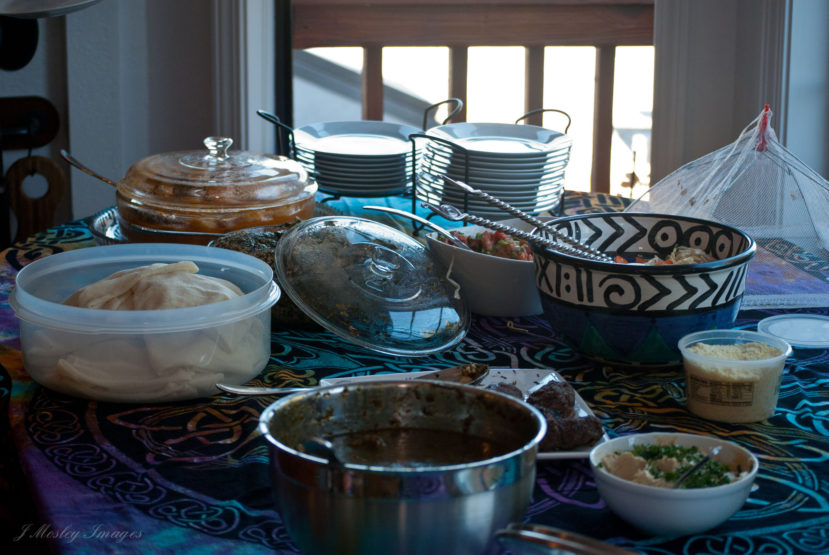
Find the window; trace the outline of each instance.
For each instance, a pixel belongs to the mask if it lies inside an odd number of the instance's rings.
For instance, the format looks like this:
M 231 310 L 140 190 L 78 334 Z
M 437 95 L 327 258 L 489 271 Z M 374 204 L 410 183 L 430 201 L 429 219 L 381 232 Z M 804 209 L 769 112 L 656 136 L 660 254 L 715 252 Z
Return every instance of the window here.
M 512 122 L 532 108 L 554 108 L 566 111 L 574 121 L 568 133 L 574 141 L 566 182 L 567 189 L 605 191 L 617 194 L 638 196 L 648 184 L 653 80 L 653 2 L 609 1 L 601 4 L 564 0 L 512 0 L 491 4 L 462 0 L 422 0 L 418 3 L 401 0 L 358 2 L 347 0 L 294 0 L 294 125 L 346 119 L 382 119 L 420 126 L 424 107 L 455 95 L 465 101 L 465 110 L 452 121 L 487 121 Z M 564 125 L 555 114 L 544 114 L 540 120 L 528 121 L 558 130 Z M 640 182 L 635 191 L 623 186 L 634 171 Z

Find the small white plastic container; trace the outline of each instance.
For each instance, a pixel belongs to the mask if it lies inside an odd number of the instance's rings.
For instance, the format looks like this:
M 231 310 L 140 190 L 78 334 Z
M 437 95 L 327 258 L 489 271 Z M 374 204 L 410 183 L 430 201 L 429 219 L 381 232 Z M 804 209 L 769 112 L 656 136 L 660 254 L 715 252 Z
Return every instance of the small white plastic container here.
M 273 270 L 263 261 L 242 253 L 187 244 L 126 244 L 75 250 L 44 257 L 23 268 L 18 274 L 9 302 L 20 322 L 20 338 L 25 369 L 34 380 L 51 389 L 74 396 L 112 402 L 152 402 L 191 399 L 216 393 L 215 383 L 241 384 L 255 377 L 265 366 L 270 354 L 270 308 L 280 298 L 280 289 L 273 280 Z M 200 274 L 230 280 L 244 292 L 242 296 L 206 305 L 173 309 L 130 311 L 81 308 L 60 304 L 73 292 L 118 271 L 154 263 L 173 263 L 186 260 L 195 262 Z
M 730 423 L 758 422 L 772 416 L 776 408 L 785 361 L 793 349 L 787 342 L 777 337 L 752 331 L 731 329 L 703 331 L 689 334 L 679 340 L 678 347 L 682 355 L 686 381 L 687 407 L 693 413 L 706 419 Z

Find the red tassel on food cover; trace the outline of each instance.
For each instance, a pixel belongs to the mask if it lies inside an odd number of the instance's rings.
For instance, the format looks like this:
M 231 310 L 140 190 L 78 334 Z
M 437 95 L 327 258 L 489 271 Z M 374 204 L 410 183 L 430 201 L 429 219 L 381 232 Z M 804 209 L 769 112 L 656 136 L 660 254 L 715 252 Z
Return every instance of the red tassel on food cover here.
M 761 119 L 759 124 L 760 130 L 760 139 L 758 144 L 755 150 L 762 152 L 767 150 L 766 136 L 767 136 L 768 121 L 771 113 L 769 105 L 765 104 Z

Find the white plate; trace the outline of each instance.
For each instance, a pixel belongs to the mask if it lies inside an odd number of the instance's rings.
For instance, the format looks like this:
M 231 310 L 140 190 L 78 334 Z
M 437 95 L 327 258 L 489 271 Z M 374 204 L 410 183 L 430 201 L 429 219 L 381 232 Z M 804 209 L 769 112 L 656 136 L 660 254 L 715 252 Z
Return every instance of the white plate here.
M 570 144 L 571 139 L 559 132 L 532 125 L 497 123 L 473 123 L 463 122 L 434 127 L 426 131 L 427 135 L 438 137 L 473 153 L 483 153 L 494 159 L 502 158 L 511 159 L 532 159 L 543 158 L 549 153 L 560 149 Z
M 550 369 L 527 369 L 491 368 L 489 374 L 482 383 L 483 387 L 493 384 L 504 383 L 511 383 L 520 389 L 526 397 L 532 388 L 554 381 L 565 381 L 563 377 L 555 371 Z M 325 378 L 320 381 L 320 386 L 324 386 L 364 381 L 414 379 L 427 374 L 432 371 L 424 371 L 422 372 L 388 373 L 362 376 L 357 376 L 338 378 Z M 538 452 L 537 460 L 552 460 L 582 458 L 587 458 L 591 450 L 596 445 L 590 445 L 567 451 Z M 575 398 L 575 407 L 577 415 L 583 417 L 595 414 L 576 391 Z M 609 440 L 606 431 L 597 444 Z
M 335 175 L 330 173 L 317 171 L 312 171 L 312 173 L 317 180 L 334 185 L 341 185 L 345 187 L 355 187 L 360 188 L 369 187 L 373 185 L 396 185 L 402 183 L 409 185 L 412 183 L 411 175 L 364 176 L 360 178 L 351 178 L 339 175 Z
M 542 176 L 529 179 L 517 176 L 503 178 L 496 176 L 477 176 L 471 173 L 468 178 L 464 172 L 456 171 L 446 172 L 427 165 L 417 168 L 422 174 L 431 176 L 434 180 L 443 181 L 442 176 L 446 175 L 454 179 L 466 182 L 471 186 L 489 192 L 489 190 L 514 190 L 519 187 L 530 190 L 539 185 L 556 182 L 563 181 L 565 173 L 565 167 L 560 168 Z
M 472 167 L 467 168 L 459 167 L 451 167 L 434 163 L 430 160 L 423 160 L 418 169 L 435 175 L 445 175 L 460 180 L 478 180 L 483 182 L 508 183 L 521 182 L 529 184 L 550 178 L 556 174 L 563 174 L 566 168 L 566 164 L 559 164 L 537 170 L 527 171 L 510 171 L 479 170 Z
M 501 200 L 520 208 L 535 206 L 536 202 L 558 198 L 563 188 L 562 180 L 540 183 L 532 187 L 520 186 L 514 186 L 509 188 L 495 189 L 486 186 L 480 187 L 471 183 L 471 185 Z M 468 206 L 484 207 L 493 210 L 499 210 L 488 202 L 471 194 L 467 196 L 465 192 L 452 186 L 445 186 L 431 176 L 420 174 L 417 181 L 418 188 L 439 194 L 448 202 L 459 203 L 463 204 L 468 198 Z
M 423 157 L 429 156 L 461 167 L 468 165 L 485 169 L 532 170 L 549 164 L 569 160 L 570 148 L 567 146 L 545 154 L 544 156 L 530 159 L 518 159 L 495 157 L 482 154 L 467 153 L 457 150 L 450 150 L 447 146 L 428 144 L 423 150 Z
M 319 190 L 324 193 L 340 196 L 366 198 L 370 198 L 383 197 L 401 194 L 406 191 L 407 186 L 377 187 L 379 188 L 345 188 L 335 185 L 327 185 L 324 183 L 319 183 Z
M 516 203 L 510 203 L 514 206 L 529 214 L 536 215 L 554 210 L 557 211 L 560 203 L 559 198 L 552 199 L 537 203 L 530 203 L 526 206 Z M 476 207 L 471 205 L 466 212 L 470 214 L 485 218 L 494 221 L 499 221 L 511 216 L 508 212 L 495 208 L 487 206 Z M 421 188 L 418 188 L 416 198 L 420 201 L 428 202 L 434 204 L 446 204 L 446 202 L 439 193 L 425 191 Z
M 411 151 L 412 145 L 408 135 L 423 132 L 412 126 L 380 121 L 340 121 L 338 122 L 323 122 L 307 125 L 294 130 L 294 139 L 296 144 L 306 150 L 336 155 L 385 156 L 407 153 Z
M 507 212 L 486 202 L 471 196 L 466 200 L 462 194 L 457 194 L 425 185 L 421 180 L 418 184 L 418 190 L 428 194 L 433 197 L 438 196 L 443 204 L 452 204 L 461 210 L 465 206 L 469 208 L 482 209 L 493 212 Z M 561 188 L 559 187 L 548 189 L 545 187 L 544 191 L 528 196 L 519 196 L 499 195 L 498 198 L 514 207 L 522 209 L 526 208 L 534 209 L 537 204 L 555 203 L 560 199 L 561 193 Z
M 376 171 L 377 170 L 388 170 L 403 167 L 413 167 L 412 157 L 400 154 L 386 159 L 379 159 L 375 157 L 363 158 L 365 157 L 352 157 L 347 159 L 324 157 L 319 153 L 308 152 L 298 148 L 296 155 L 297 160 L 309 162 L 321 166 L 351 171 L 360 170 Z

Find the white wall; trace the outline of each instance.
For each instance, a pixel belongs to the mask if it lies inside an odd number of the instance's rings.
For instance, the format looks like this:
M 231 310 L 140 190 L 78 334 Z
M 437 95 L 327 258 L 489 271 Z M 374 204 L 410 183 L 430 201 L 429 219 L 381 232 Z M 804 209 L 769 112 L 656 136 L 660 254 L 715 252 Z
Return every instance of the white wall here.
M 795 0 L 791 7 L 790 38 L 790 52 L 785 120 L 786 132 L 782 138 L 788 149 L 796 154 L 805 163 L 825 178 L 829 178 L 829 32 L 829 3 L 825 0 Z
M 70 124 L 68 150 L 78 159 L 100 173 L 116 181 L 124 175 L 132 163 L 145 156 L 166 151 L 199 149 L 203 137 L 218 134 L 214 106 L 211 5 L 200 0 L 142 1 L 115 1 L 109 0 L 66 16 L 67 104 Z M 115 203 L 114 188 L 73 168 L 72 172 L 73 212 L 75 217 L 84 217 Z
M 60 116 L 60 126 L 57 137 L 48 145 L 33 150 L 32 154 L 57 159 L 60 148 L 65 148 L 67 142 L 68 130 L 66 99 L 66 70 L 62 61 L 65 57 L 65 36 L 63 18 L 38 19 L 39 40 L 34 57 L 24 68 L 14 71 L 0 70 L 0 97 L 38 96 L 49 100 L 56 108 Z M 2 153 L 3 169 L 7 170 L 15 161 L 29 154 L 26 150 L 9 150 Z M 67 196 L 59 206 L 57 216 L 58 222 L 71 218 L 71 197 Z M 28 179 L 23 189 L 32 194 L 45 192 L 41 190 L 29 191 Z M 8 225 L 6 214 L 0 214 L 0 225 Z M 46 186 L 43 182 L 34 186 Z
M 754 119 L 768 102 L 774 114 L 772 125 L 783 145 L 825 178 L 829 175 L 829 39 L 826 30 L 829 20 L 829 3 L 824 0 L 656 0 L 654 41 L 656 54 L 655 65 L 652 184 L 684 164 L 734 141 L 742 129 Z

